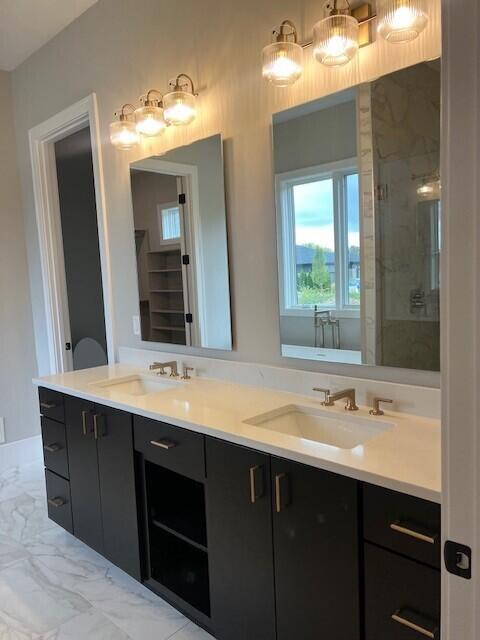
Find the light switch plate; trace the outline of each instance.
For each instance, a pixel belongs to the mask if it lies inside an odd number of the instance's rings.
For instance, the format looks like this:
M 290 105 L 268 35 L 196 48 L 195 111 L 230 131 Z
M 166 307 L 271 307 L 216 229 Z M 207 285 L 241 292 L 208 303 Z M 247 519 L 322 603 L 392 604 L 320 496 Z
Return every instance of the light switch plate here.
M 141 333 L 140 318 L 137 314 L 132 317 L 133 325 L 133 331 L 134 335 L 138 335 L 138 337 Z
M 5 443 L 6 439 L 5 430 L 5 419 L 4 417 L 0 417 L 0 444 Z

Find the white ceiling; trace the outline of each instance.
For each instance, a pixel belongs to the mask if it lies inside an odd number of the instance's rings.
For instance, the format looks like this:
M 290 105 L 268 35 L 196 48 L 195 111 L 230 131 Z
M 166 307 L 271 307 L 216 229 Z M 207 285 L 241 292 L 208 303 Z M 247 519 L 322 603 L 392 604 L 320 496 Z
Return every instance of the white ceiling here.
M 34 52 L 47 42 L 98 0 L 0 0 L 0 69 L 11 71 Z

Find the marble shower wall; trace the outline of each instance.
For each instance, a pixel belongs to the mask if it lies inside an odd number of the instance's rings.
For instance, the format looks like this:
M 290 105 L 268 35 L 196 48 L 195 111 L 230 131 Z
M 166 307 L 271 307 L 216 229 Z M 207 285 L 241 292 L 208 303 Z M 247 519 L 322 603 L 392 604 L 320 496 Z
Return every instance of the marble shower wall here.
M 362 280 L 361 295 L 361 335 L 362 363 L 376 365 L 378 348 L 377 339 L 377 302 L 379 298 L 377 290 L 378 282 L 376 271 L 376 246 L 373 165 L 372 109 L 371 98 L 371 84 L 359 85 L 357 92 L 357 148 L 359 176 L 361 271 Z
M 434 244 L 433 240 L 439 208 L 438 201 L 419 202 L 417 187 L 422 183 L 422 177 L 438 174 L 440 162 L 440 61 L 419 64 L 381 78 L 371 84 L 373 158 L 376 195 L 376 257 L 378 286 L 377 329 L 379 347 L 376 359 L 377 364 L 428 370 L 439 370 L 439 289 L 434 277 Z M 411 297 L 415 289 L 424 293 L 424 306 L 411 309 Z

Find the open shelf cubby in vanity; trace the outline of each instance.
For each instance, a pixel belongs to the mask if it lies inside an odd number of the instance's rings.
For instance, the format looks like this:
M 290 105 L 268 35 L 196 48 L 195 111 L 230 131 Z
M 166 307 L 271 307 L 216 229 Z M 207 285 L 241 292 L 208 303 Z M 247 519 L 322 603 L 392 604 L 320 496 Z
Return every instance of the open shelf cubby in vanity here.
M 156 464 L 144 460 L 144 478 L 148 551 L 147 584 L 154 590 L 171 599 L 172 595 L 182 601 L 185 610 L 204 626 L 208 626 L 210 607 L 207 536 L 206 525 L 205 492 L 204 483 L 192 479 Z

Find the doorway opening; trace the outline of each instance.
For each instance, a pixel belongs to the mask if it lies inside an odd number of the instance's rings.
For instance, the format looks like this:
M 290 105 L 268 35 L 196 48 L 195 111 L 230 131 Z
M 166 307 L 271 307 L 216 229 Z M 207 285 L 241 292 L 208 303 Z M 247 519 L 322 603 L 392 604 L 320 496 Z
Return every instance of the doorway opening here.
M 88 126 L 56 142 L 54 146 L 58 189 L 68 311 L 70 335 L 70 339 L 64 348 L 71 353 L 71 364 L 74 370 L 103 365 L 108 363 L 105 324 L 104 305 L 95 195 L 90 129 Z
M 96 99 L 94 93 L 29 131 L 37 224 L 39 239 L 45 307 L 46 339 L 48 343 L 49 365 L 47 373 L 58 373 L 114 362 L 114 338 L 111 293 L 111 279 L 105 201 Z

